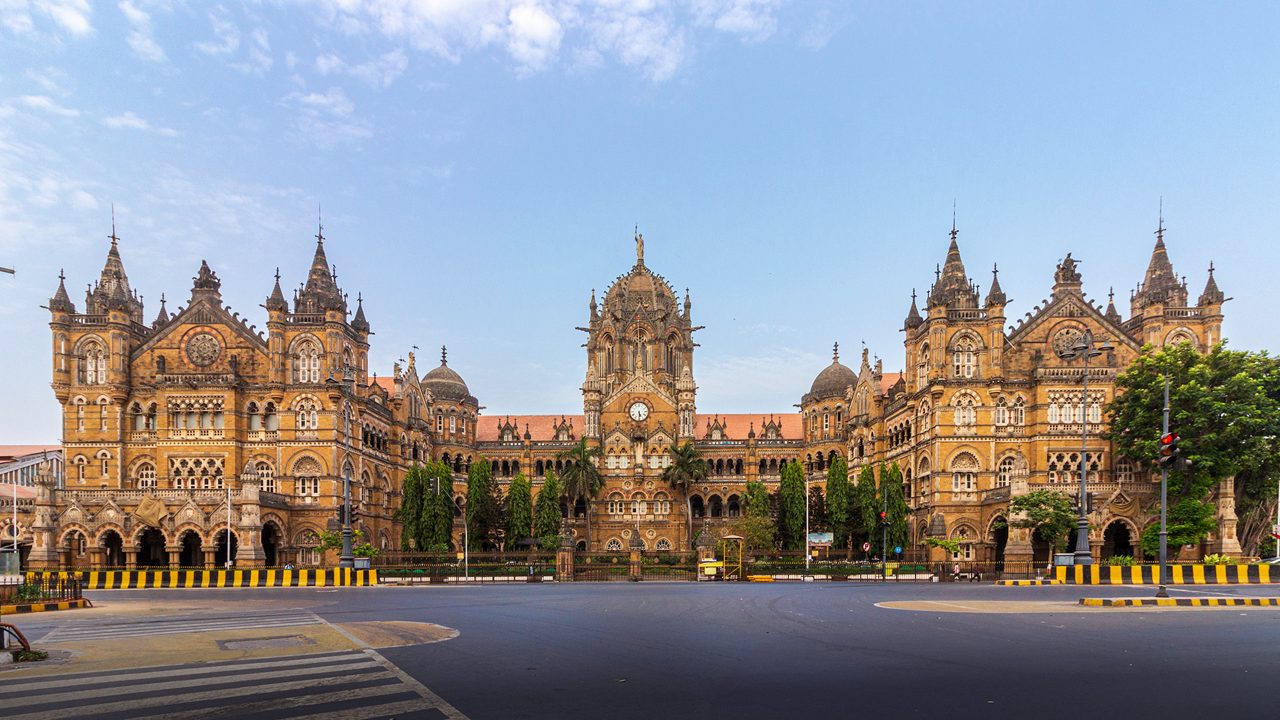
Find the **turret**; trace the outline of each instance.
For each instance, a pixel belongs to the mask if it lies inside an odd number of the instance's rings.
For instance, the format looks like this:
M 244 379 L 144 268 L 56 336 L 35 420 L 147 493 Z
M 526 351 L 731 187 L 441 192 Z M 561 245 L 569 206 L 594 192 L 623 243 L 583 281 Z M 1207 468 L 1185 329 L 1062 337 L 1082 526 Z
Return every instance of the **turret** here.
M 994 314 L 1003 315 L 1003 309 L 1007 302 L 1006 296 L 999 283 L 998 276 L 998 265 L 993 264 L 993 278 L 985 301 L 985 305 L 989 310 L 989 314 Z
M 917 305 L 917 295 L 914 288 L 911 297 L 911 306 L 904 322 L 904 329 L 908 331 L 912 331 L 922 325 L 924 321 L 919 312 Z
M 1226 301 L 1225 295 L 1219 288 L 1216 282 L 1214 274 L 1215 269 L 1213 263 L 1211 262 L 1208 269 L 1208 278 L 1204 289 L 1199 298 L 1198 303 L 1199 307 L 1206 308 L 1211 306 L 1220 305 Z

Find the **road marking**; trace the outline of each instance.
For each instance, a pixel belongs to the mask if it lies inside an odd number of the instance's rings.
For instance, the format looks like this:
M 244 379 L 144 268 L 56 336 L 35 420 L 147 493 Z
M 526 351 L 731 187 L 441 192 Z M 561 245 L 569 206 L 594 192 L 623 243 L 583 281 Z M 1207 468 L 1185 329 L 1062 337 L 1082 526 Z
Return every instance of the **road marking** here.
M 171 634 L 181 634 L 229 630 L 291 627 L 320 624 L 320 620 L 311 611 L 293 611 L 293 612 L 205 618 L 199 616 L 158 619 L 153 621 L 98 624 L 83 627 L 78 623 L 59 626 L 46 633 L 39 642 L 52 643 L 119 638 L 132 638 Z
M 424 685 L 413 678 L 389 661 L 370 646 L 362 639 L 338 625 L 332 623 L 320 616 L 316 616 L 320 622 L 339 633 L 358 646 L 362 648 L 364 652 L 376 660 L 390 672 L 400 678 L 402 682 L 414 687 L 422 697 L 431 702 L 434 707 L 453 720 L 470 720 L 468 717 L 449 704 Z
M 285 660 L 206 663 L 110 673 L 84 673 L 56 678 L 7 679 L 0 694 L 6 720 L 52 720 L 64 718 L 159 717 L 191 720 L 230 717 L 241 718 L 278 716 L 287 708 L 289 717 L 353 720 L 438 710 L 444 717 L 464 718 L 456 710 L 422 693 L 418 682 L 406 682 L 402 673 L 380 657 L 367 651 L 349 651 L 296 657 Z

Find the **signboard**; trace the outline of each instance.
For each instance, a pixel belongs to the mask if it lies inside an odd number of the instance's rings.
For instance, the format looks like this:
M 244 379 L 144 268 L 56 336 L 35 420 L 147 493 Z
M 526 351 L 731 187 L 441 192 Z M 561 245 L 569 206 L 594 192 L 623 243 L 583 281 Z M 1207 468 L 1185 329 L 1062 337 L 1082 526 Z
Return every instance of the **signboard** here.
M 871 546 L 869 542 L 864 542 L 862 545 L 862 550 L 865 552 L 869 552 Z
M 808 541 L 810 545 L 829 545 L 833 543 L 834 539 L 833 533 L 828 532 L 824 533 L 820 532 L 812 532 L 808 534 Z
M 902 547 L 900 546 L 895 546 L 894 549 L 894 553 L 900 555 L 902 552 Z

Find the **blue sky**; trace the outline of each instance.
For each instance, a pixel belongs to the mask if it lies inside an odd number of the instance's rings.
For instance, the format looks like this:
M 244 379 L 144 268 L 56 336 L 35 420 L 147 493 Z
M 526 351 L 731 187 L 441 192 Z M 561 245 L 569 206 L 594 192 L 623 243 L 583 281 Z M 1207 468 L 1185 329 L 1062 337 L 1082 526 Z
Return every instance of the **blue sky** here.
M 1 371 L 7 382 L 0 413 L 0 444 L 57 440 L 59 411 L 50 391 L 46 302 L 63 266 L 77 304 L 106 256 L 112 202 L 126 268 L 153 316 L 161 293 L 180 305 L 203 258 L 221 275 L 225 301 L 259 325 L 276 266 L 287 288 L 306 278 L 319 204 L 341 286 L 362 295 L 374 330 L 372 363 L 383 375 L 416 344 L 425 371 L 442 344 L 489 414 L 578 412 L 585 357 L 579 345 L 589 297 L 633 264 L 632 225 L 645 232 L 648 265 L 691 294 L 702 345 L 694 362 L 701 412 L 789 411 L 840 341 L 851 366 L 863 340 L 891 371 L 902 366 L 901 326 L 913 287 L 924 292 L 945 252 L 954 201 L 966 268 L 984 290 L 998 261 L 1013 321 L 1048 295 L 1055 263 L 1069 250 L 1080 260 L 1086 292 L 1103 302 L 1114 285 L 1123 312 L 1149 257 L 1161 196 L 1171 259 L 1198 296 L 1210 259 L 1228 296 L 1226 335 L 1236 348 L 1275 349 L 1278 329 L 1272 313 L 1280 219 L 1280 7 L 1273 3 L 879 3 L 749 0 L 264 1 L 247 3 L 50 0 L 0 0 L 0 265 L 18 268 L 18 276 L 0 275 Z

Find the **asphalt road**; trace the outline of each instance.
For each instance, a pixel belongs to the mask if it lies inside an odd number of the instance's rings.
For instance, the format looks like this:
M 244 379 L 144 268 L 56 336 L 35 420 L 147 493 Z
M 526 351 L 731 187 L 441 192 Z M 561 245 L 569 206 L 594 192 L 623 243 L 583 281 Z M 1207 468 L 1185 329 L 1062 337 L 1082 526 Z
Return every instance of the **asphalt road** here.
M 1280 717 L 1280 609 L 1084 609 L 1071 604 L 1083 596 L 1148 596 L 1153 588 L 997 587 L 986 584 L 836 584 L 604 583 L 465 587 L 370 588 L 339 591 L 301 590 L 143 591 L 92 594 L 114 602 L 180 597 L 186 602 L 235 594 L 249 613 L 256 598 L 306 608 L 332 623 L 400 620 L 435 623 L 459 630 L 457 638 L 438 643 L 382 649 L 380 654 L 470 718 L 633 718 L 988 717 L 992 716 L 1174 718 L 1215 716 Z M 1278 595 L 1280 587 L 1212 586 L 1173 594 Z M 921 603 L 924 610 L 888 609 L 877 603 Z M 23 624 L 35 634 L 50 620 L 31 618 Z

